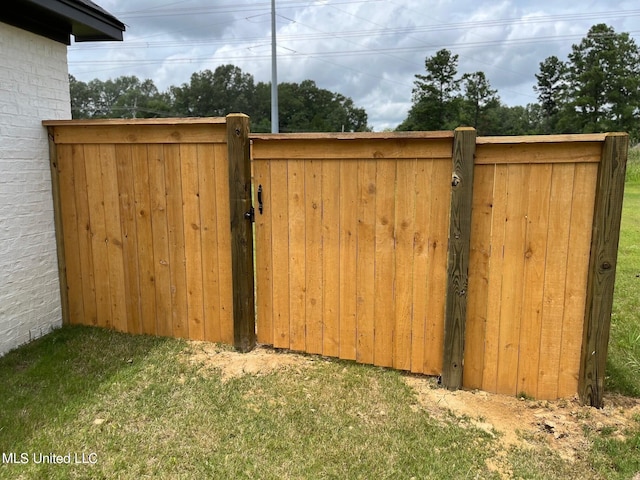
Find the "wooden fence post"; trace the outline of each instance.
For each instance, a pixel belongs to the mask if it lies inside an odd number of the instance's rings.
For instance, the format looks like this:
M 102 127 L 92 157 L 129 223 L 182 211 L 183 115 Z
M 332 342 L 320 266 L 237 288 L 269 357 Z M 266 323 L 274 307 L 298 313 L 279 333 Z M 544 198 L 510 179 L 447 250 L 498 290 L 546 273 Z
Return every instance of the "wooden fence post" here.
M 464 345 L 467 299 L 468 271 L 470 248 L 471 214 L 473 186 L 474 159 L 476 144 L 476 129 L 466 127 L 455 129 L 453 148 L 453 162 L 448 253 L 448 276 L 444 332 L 444 349 L 442 379 L 442 384 L 449 389 L 457 389 L 462 386 Z
M 57 149 L 54 134 L 54 127 L 47 127 L 50 163 L 55 231 L 55 235 L 57 254 L 61 307 L 62 321 L 65 325 L 70 323 L 69 299 L 66 266 L 66 262 L 64 241 L 60 187 L 59 171 Z
M 231 114 L 226 117 L 228 150 L 231 235 L 234 332 L 234 347 L 242 352 L 247 352 L 254 348 L 256 341 L 254 285 L 253 242 L 251 202 L 251 173 L 250 158 L 249 117 L 243 114 Z
M 578 390 L 582 403 L 600 408 L 603 406 L 604 380 L 609 337 L 622 208 L 626 165 L 628 150 L 628 134 L 614 133 L 606 135 L 601 161 L 598 168 L 595 206 L 592 227 L 592 235 L 588 276 Z

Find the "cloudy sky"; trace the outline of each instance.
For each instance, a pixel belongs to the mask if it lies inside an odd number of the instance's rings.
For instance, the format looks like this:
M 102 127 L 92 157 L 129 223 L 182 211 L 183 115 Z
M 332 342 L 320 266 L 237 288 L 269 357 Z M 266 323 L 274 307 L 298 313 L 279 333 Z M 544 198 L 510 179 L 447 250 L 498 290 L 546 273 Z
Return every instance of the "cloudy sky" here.
M 424 60 L 444 47 L 459 55 L 459 74 L 483 70 L 505 104 L 512 106 L 536 102 L 536 95 L 532 88 L 541 61 L 554 54 L 565 61 L 573 43 L 579 43 L 593 24 L 606 23 L 619 32 L 628 32 L 640 45 L 640 6 L 637 1 L 585 0 L 578 2 L 559 0 L 512 0 L 479 2 L 475 0 L 276 0 L 278 82 L 299 82 L 311 78 L 320 87 L 351 97 L 357 106 L 367 110 L 370 125 L 377 131 L 396 127 L 406 116 L 411 104 L 411 93 L 415 74 L 424 73 Z M 230 63 L 253 75 L 256 81 L 271 81 L 271 1 L 265 0 L 95 0 L 99 4 L 127 25 L 124 43 L 73 44 L 69 49 L 69 71 L 79 80 L 106 79 L 126 75 L 135 75 L 142 79 L 150 78 L 160 90 L 188 82 L 192 73 Z

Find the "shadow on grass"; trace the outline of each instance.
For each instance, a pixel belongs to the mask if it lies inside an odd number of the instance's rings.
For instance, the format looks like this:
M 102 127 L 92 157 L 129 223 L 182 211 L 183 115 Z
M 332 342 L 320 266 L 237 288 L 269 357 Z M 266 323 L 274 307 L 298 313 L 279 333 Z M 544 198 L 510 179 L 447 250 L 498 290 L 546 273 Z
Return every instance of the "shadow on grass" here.
M 149 336 L 131 336 L 100 328 L 80 326 L 65 326 L 31 343 L 10 352 L 0 359 L 0 452 L 20 451 L 20 446 L 48 425 L 61 423 L 73 419 L 83 408 L 96 400 L 103 388 L 119 377 L 129 377 L 139 372 L 150 359 L 155 351 L 180 348 L 182 344 L 179 340 Z

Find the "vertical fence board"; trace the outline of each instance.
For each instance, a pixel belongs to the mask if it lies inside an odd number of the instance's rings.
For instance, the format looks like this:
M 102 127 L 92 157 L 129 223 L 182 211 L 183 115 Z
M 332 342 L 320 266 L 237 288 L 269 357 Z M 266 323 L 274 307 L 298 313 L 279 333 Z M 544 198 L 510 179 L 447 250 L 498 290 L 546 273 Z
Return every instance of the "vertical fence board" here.
M 289 236 L 289 209 L 288 202 L 290 197 L 288 179 L 289 162 L 281 161 L 272 161 L 271 166 L 271 189 L 272 247 L 273 299 L 273 310 L 274 346 L 278 348 L 290 348 L 290 312 L 289 295 L 290 287 L 289 264 L 290 259 Z
M 198 170 L 197 145 L 181 145 L 180 152 L 182 163 L 182 182 L 186 267 L 187 304 L 188 310 L 189 335 L 191 339 L 204 340 L 204 320 L 202 280 L 202 250 Z
M 415 196 L 415 211 L 413 239 L 413 283 L 412 287 L 413 309 L 413 317 L 411 327 L 411 371 L 415 373 L 423 373 L 426 343 L 425 335 L 427 318 L 430 314 L 430 307 L 427 302 L 427 295 L 430 275 L 429 236 L 431 225 L 431 215 L 432 195 L 431 180 L 433 173 L 433 161 L 422 159 L 416 161 Z
M 569 245 L 569 231 L 573 189 L 575 164 L 554 165 L 550 197 L 550 205 L 554 206 L 549 215 L 548 245 L 546 263 L 542 328 L 541 332 L 538 395 L 547 398 L 556 397 L 558 384 L 558 372 L 561 354 L 562 325 L 567 271 L 567 256 Z
M 53 180 L 57 187 L 57 199 L 59 206 L 56 210 L 57 235 L 62 235 L 62 239 L 58 243 L 58 248 L 63 257 L 59 262 L 61 266 L 61 281 L 62 303 L 65 304 L 63 319 L 64 323 L 78 324 L 83 322 L 84 313 L 81 264 L 78 246 L 78 219 L 75 195 L 75 187 L 76 181 L 73 166 L 73 146 L 67 145 L 60 145 L 57 149 L 57 154 L 53 161 L 52 169 L 54 176 Z
M 411 370 L 411 339 L 413 311 L 414 252 L 415 230 L 414 220 L 415 216 L 415 181 L 417 160 L 399 160 L 396 164 L 396 175 L 397 179 L 396 192 L 395 233 L 395 246 L 396 250 L 395 261 L 395 295 L 393 361 L 394 368 L 405 370 Z
M 587 279 L 590 244 L 591 240 L 590 229 L 595 201 L 595 185 L 597 170 L 597 164 L 588 163 L 576 164 L 571 213 L 565 294 L 561 339 L 562 353 L 560 358 L 557 397 L 569 397 L 577 392 L 583 322 L 585 309 Z
M 434 159 L 432 183 L 431 224 L 428 243 L 430 262 L 429 283 L 427 295 L 428 315 L 426 330 L 426 340 L 424 364 L 423 370 L 425 374 L 438 375 L 442 374 L 445 304 L 447 281 L 447 264 L 449 212 L 452 165 L 450 159 Z
M 396 289 L 395 288 L 395 206 L 396 160 L 378 159 L 377 163 L 376 192 L 375 258 L 375 295 L 374 306 L 375 310 L 374 329 L 374 365 L 391 367 L 393 363 L 394 322 Z
M 148 145 L 148 161 L 151 209 L 151 218 L 153 241 L 153 256 L 156 300 L 156 317 L 155 334 L 167 336 L 172 334 L 171 280 L 169 266 L 169 251 L 165 178 L 165 160 L 162 145 Z
M 102 182 L 102 173 L 100 157 L 100 146 L 96 145 L 85 145 L 87 187 L 89 212 L 92 236 L 92 248 L 95 277 L 97 316 L 97 325 L 103 327 L 111 327 L 111 311 L 109 267 L 108 241 L 104 208 L 104 196 Z
M 357 240 L 356 289 L 356 317 L 357 345 L 356 358 L 357 362 L 372 364 L 374 360 L 374 329 L 375 307 L 374 301 L 376 288 L 375 267 L 375 228 L 377 187 L 376 189 L 377 162 L 369 160 L 359 160 L 357 164 L 358 194 L 357 216 L 358 222 L 356 226 Z M 351 177 L 350 172 L 344 171 L 346 165 L 343 165 L 342 177 L 344 182 Z M 346 273 L 341 276 L 341 282 L 347 282 Z M 344 246 L 341 252 L 343 256 L 349 255 Z M 346 214 L 346 208 L 341 208 L 342 215 Z
M 357 216 L 358 212 L 357 205 L 358 192 L 356 186 L 358 175 L 357 162 L 353 160 L 340 160 L 339 177 L 340 213 L 339 220 L 340 224 L 339 247 L 340 251 L 339 270 L 339 289 L 340 295 L 339 348 L 338 352 L 341 358 L 355 360 L 358 356 L 358 343 L 357 314 L 358 310 L 356 276 L 358 252 L 357 237 Z M 332 288 L 336 288 L 335 283 Z
M 215 192 L 216 198 L 216 213 L 217 243 L 207 245 L 206 248 L 218 250 L 219 297 L 220 311 L 220 327 L 221 341 L 228 344 L 234 344 L 234 326 L 235 322 L 234 313 L 234 291 L 232 255 L 232 241 L 230 227 L 231 223 L 230 188 L 227 146 L 222 143 L 213 144 L 215 158 L 216 178 Z M 242 328 L 249 344 L 253 346 L 255 342 L 255 303 L 242 305 L 252 313 L 245 313 L 243 316 L 246 323 Z M 245 285 L 246 301 L 254 302 L 253 289 L 250 285 Z M 251 235 L 252 231 L 251 225 L 245 225 L 244 236 Z M 248 252 L 249 258 L 245 258 L 244 261 L 253 265 L 253 255 Z M 245 198 L 246 205 L 250 205 L 250 192 L 246 192 L 249 196 Z M 243 156 L 247 155 L 247 151 L 243 150 Z M 253 282 L 252 276 L 249 281 Z M 248 264 L 245 268 L 249 268 Z
M 487 319 L 490 256 L 491 252 L 491 231 L 493 207 L 493 181 L 495 170 L 494 165 L 477 165 L 474 172 L 474 179 L 470 243 L 468 300 L 467 309 L 467 324 L 465 330 L 465 344 L 463 378 L 463 383 L 467 388 L 476 389 L 482 388 L 482 380 L 485 350 Z
M 153 252 L 153 238 L 151 220 L 151 207 L 148 168 L 147 145 L 133 145 L 132 150 L 132 155 L 136 212 L 136 222 L 138 238 L 138 254 L 140 274 L 140 290 L 141 294 L 140 303 L 142 322 L 142 334 L 155 334 L 156 306 L 155 283 L 155 272 Z
M 531 166 L 531 174 L 529 178 L 528 199 L 528 211 L 526 221 L 526 236 L 524 246 L 524 269 L 523 278 L 524 288 L 521 306 L 520 355 L 518 366 L 517 393 L 523 393 L 533 397 L 537 397 L 537 387 L 539 366 L 541 325 L 543 312 L 543 304 L 544 284 L 547 247 L 548 216 L 549 212 L 552 166 L 548 164 Z
M 134 179 L 131 149 L 130 145 L 116 145 L 116 166 L 119 191 L 120 211 L 123 245 L 126 307 L 127 313 L 127 332 L 134 333 L 141 333 L 140 296 L 140 289 L 139 280 L 140 276 L 137 253 L 138 246 L 137 237 L 135 204 Z
M 624 134 L 608 134 L 605 140 L 597 176 L 595 204 L 592 225 L 592 235 L 588 275 L 584 323 L 578 388 L 580 397 L 583 403 L 598 407 L 603 406 L 603 392 L 615 277 L 626 166 L 628 151 L 628 136 Z
M 207 145 L 198 145 L 198 175 L 200 198 L 200 210 L 202 253 L 202 259 L 204 302 L 203 306 L 204 314 L 204 337 L 206 341 L 221 342 L 220 315 L 220 282 L 219 271 L 217 215 L 216 168 L 216 161 L 214 145 Z M 224 235 L 220 231 L 220 236 Z
M 180 149 L 179 145 L 165 145 L 164 149 L 165 161 L 165 185 L 166 191 L 169 253 L 171 302 L 172 335 L 184 338 L 189 338 L 188 321 L 185 244 L 182 190 L 182 181 Z
M 317 160 L 311 160 L 305 163 L 305 193 L 304 204 L 305 226 L 304 244 L 305 252 L 305 341 L 306 345 L 305 351 L 318 354 L 322 353 L 323 339 L 322 317 L 323 311 L 323 258 L 325 254 L 323 247 L 322 230 L 322 162 Z
M 288 164 L 288 177 L 289 199 L 288 205 L 289 219 L 289 299 L 290 305 L 289 309 L 290 319 L 289 329 L 290 339 L 290 348 L 299 351 L 304 351 L 306 346 L 305 339 L 306 301 L 305 264 L 305 235 L 306 231 L 304 202 L 305 196 L 304 160 L 290 160 Z
M 126 299 L 125 290 L 123 244 L 118 193 L 116 158 L 114 145 L 105 145 L 100 147 L 100 154 L 103 185 L 105 221 L 109 269 L 109 283 L 111 307 L 111 327 L 121 331 L 126 331 L 127 325 Z
M 340 304 L 342 295 L 349 295 L 340 288 L 341 282 L 342 270 L 341 241 L 342 236 L 341 225 L 341 210 L 343 184 L 341 180 L 341 162 L 324 162 L 322 169 L 322 246 L 323 250 L 322 263 L 322 281 L 323 303 L 322 317 L 323 325 L 323 355 L 339 357 L 340 339 L 340 321 L 341 313 Z M 355 224 L 349 234 L 353 238 L 355 244 Z M 355 206 L 346 203 L 342 206 L 355 210 Z M 350 269 L 348 274 L 353 275 L 356 268 Z M 350 178 L 350 186 L 353 190 L 353 178 Z M 355 254 L 351 260 L 355 263 Z
M 523 292 L 524 260 L 524 246 L 526 223 L 526 214 L 528 195 L 523 185 L 528 185 L 530 168 L 528 165 L 509 165 L 507 173 L 507 199 L 505 223 L 504 229 L 505 235 L 504 243 L 501 303 L 498 351 L 497 392 L 516 395 L 518 361 L 520 348 L 519 342 L 520 336 L 521 308 Z
M 257 327 L 257 343 L 275 344 L 273 318 L 274 314 L 273 303 L 273 298 L 272 229 L 271 221 L 274 215 L 271 202 L 271 162 L 267 160 L 254 162 L 254 206 L 256 210 L 256 226 L 255 230 L 256 240 L 256 295 Z M 263 208 L 262 214 L 258 209 L 258 194 L 262 200 Z M 260 194 L 257 192 L 260 187 Z
M 494 165 L 493 188 L 494 193 L 493 204 L 493 211 L 491 221 L 491 230 L 490 245 L 488 298 L 485 337 L 485 349 L 483 371 L 483 389 L 494 392 L 497 388 L 498 360 L 499 356 L 499 340 L 502 285 L 502 277 L 505 231 L 505 226 L 507 195 L 507 165 Z
M 83 146 L 73 145 L 71 154 L 75 178 L 75 197 L 78 228 L 77 226 L 78 238 L 77 246 L 79 253 L 82 281 L 83 304 L 84 318 L 82 324 L 97 325 L 97 312 L 95 278 L 92 245 L 92 233 L 87 190 L 86 163 Z

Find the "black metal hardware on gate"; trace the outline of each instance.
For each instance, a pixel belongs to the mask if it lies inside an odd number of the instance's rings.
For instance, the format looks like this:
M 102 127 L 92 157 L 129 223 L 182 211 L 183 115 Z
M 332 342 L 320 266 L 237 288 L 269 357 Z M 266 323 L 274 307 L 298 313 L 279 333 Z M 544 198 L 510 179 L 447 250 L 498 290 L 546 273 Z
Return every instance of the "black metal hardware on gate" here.
M 262 187 L 261 183 L 258 187 L 258 193 L 257 195 L 259 207 L 259 212 L 262 216 L 263 212 L 262 193 Z
M 254 207 L 252 206 L 249 211 L 245 212 L 244 215 L 245 219 L 249 220 L 254 223 L 255 219 Z

